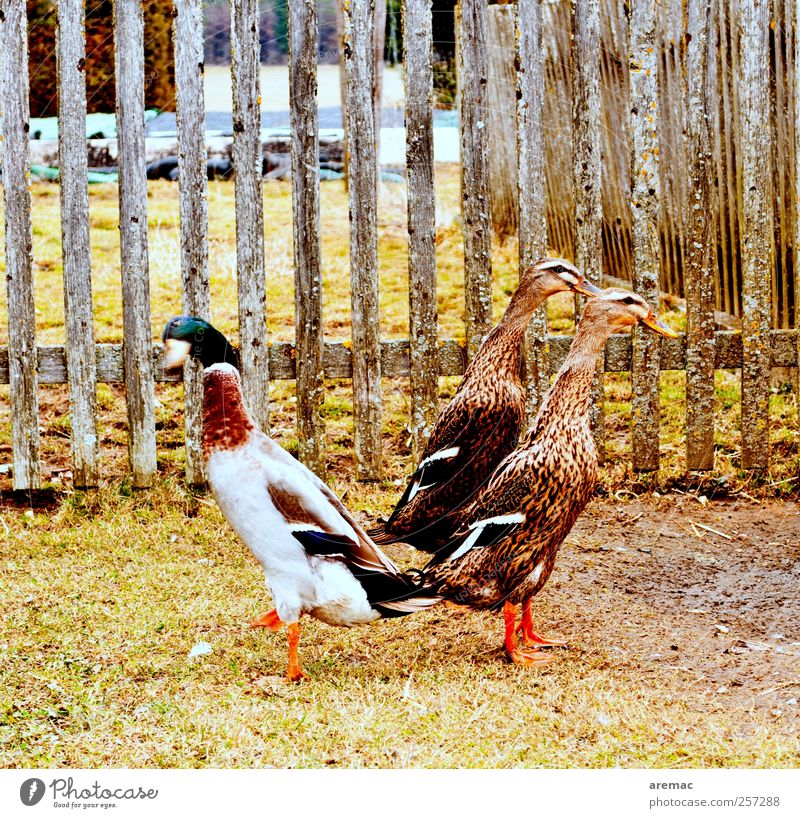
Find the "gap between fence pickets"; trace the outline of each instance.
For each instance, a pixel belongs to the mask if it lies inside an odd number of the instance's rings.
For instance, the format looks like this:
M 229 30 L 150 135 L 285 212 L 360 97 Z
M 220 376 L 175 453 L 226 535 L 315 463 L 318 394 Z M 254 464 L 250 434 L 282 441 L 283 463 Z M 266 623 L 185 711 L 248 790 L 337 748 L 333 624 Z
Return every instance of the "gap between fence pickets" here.
M 39 346 L 38 351 L 38 383 L 43 384 L 59 384 L 67 382 L 65 346 Z M 405 378 L 410 376 L 409 344 L 407 340 L 381 341 L 381 368 L 384 377 Z M 352 376 L 352 359 L 351 342 L 328 342 L 324 344 L 323 362 L 325 378 L 347 379 Z M 798 332 L 794 330 L 772 330 L 770 334 L 771 362 L 773 368 L 798 366 Z M 104 383 L 124 383 L 121 344 L 98 344 L 96 348 L 97 381 Z M 715 369 L 735 370 L 742 367 L 742 337 L 740 333 L 722 331 L 715 333 Z M 289 342 L 276 342 L 269 345 L 269 361 L 271 378 L 275 380 L 293 380 L 295 376 L 295 346 Z M 606 372 L 627 372 L 631 369 L 632 347 L 630 335 L 615 335 L 610 340 L 605 351 L 604 368 Z M 462 342 L 450 339 L 439 342 L 439 376 L 461 376 L 466 365 L 466 353 Z M 675 339 L 660 339 L 660 372 L 686 369 L 686 337 L 682 335 Z M 573 336 L 550 336 L 547 340 L 549 371 L 556 372 L 565 359 Z M 162 367 L 163 346 L 154 343 L 152 350 L 155 378 L 159 382 L 180 382 L 181 375 L 165 374 Z M 8 384 L 8 348 L 0 345 L 0 384 Z

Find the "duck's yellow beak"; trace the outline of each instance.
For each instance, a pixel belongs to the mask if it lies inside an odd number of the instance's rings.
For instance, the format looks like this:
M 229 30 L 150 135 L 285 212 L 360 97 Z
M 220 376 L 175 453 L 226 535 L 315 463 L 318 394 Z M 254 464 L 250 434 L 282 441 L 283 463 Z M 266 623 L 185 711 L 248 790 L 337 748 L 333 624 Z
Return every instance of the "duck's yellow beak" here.
M 163 361 L 163 369 L 168 372 L 182 367 L 191 352 L 191 344 L 187 341 L 171 338 L 165 340 L 165 349 Z
M 669 338 L 675 338 L 680 337 L 678 333 L 669 327 L 655 316 L 651 311 L 647 318 L 641 319 L 641 322 L 654 331 L 659 334 Z
M 589 297 L 596 296 L 603 292 L 603 290 L 585 279 L 582 276 L 577 283 L 573 287 L 575 291 Z

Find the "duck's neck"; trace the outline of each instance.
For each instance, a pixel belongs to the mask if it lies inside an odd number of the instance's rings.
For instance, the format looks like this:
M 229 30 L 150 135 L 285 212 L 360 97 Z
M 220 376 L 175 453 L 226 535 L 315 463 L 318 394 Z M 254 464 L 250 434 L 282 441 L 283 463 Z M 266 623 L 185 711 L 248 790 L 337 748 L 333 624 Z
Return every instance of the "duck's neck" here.
M 592 385 L 599 355 L 603 350 L 611 332 L 608 322 L 601 316 L 598 321 L 585 314 L 579 324 L 568 355 L 542 405 L 535 421 L 522 444 L 528 444 L 546 429 L 559 425 L 567 425 L 582 420 L 588 421 L 592 397 Z
M 238 379 L 234 373 L 224 372 L 206 372 L 204 380 L 203 421 L 203 435 L 202 444 L 204 453 L 208 456 L 212 451 L 234 449 L 245 442 L 254 426 L 245 408 Z
M 501 320 L 486 338 L 473 359 L 470 370 L 480 367 L 489 366 L 493 372 L 504 378 L 514 378 L 519 379 L 521 346 L 527 327 L 535 310 L 542 304 L 549 294 L 544 289 L 541 279 L 524 279 L 513 296 Z
M 224 335 L 211 325 L 207 325 L 197 332 L 193 340 L 193 346 L 192 357 L 198 359 L 205 368 L 217 363 L 229 363 L 238 368 L 239 364 L 239 353 L 228 341 Z

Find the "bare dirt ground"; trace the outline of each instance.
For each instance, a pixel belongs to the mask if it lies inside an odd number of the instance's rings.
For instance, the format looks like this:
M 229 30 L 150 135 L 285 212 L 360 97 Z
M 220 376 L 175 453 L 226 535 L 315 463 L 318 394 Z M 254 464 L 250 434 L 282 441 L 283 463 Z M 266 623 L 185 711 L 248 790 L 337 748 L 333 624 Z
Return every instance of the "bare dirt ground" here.
M 543 595 L 573 616 L 558 626 L 589 651 L 597 642 L 623 665 L 636 669 L 643 677 L 680 675 L 686 687 L 716 695 L 723 707 L 769 708 L 775 715 L 797 718 L 800 678 L 800 503 L 776 501 L 720 500 L 702 505 L 695 495 L 668 495 L 626 499 L 623 492 L 619 497 L 595 501 L 582 516 L 561 551 L 557 569 Z

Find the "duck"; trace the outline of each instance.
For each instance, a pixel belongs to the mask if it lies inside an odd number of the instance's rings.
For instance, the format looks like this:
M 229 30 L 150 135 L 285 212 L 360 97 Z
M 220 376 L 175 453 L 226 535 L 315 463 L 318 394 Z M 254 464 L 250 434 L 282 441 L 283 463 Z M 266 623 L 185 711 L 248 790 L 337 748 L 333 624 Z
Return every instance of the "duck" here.
M 513 663 L 524 665 L 545 664 L 553 659 L 547 648 L 567 646 L 565 641 L 538 636 L 533 622 L 532 600 L 544 587 L 554 568 L 558 550 L 595 491 L 599 461 L 590 427 L 589 413 L 596 362 L 612 332 L 640 324 L 670 338 L 678 335 L 658 319 L 640 295 L 610 287 L 587 302 L 568 354 L 533 423 L 518 449 L 506 456 L 470 505 L 457 516 L 457 532 L 422 570 L 422 587 L 450 602 L 466 607 L 504 611 L 505 651 Z M 521 604 L 523 613 L 517 624 L 517 609 Z
M 554 293 L 570 291 L 594 297 L 602 290 L 586 280 L 576 266 L 562 258 L 546 257 L 538 260 L 524 271 L 520 283 L 499 323 L 485 339 L 466 370 L 455 396 L 438 416 L 417 468 L 408 480 L 405 490 L 389 517 L 369 531 L 376 543 L 405 542 L 422 551 L 433 552 L 447 543 L 454 530 L 454 513 L 469 502 L 498 465 L 516 446 L 526 418 L 526 390 L 524 379 L 523 341 L 526 329 L 535 310 Z
M 294 683 L 305 677 L 299 660 L 300 618 L 305 614 L 333 626 L 351 627 L 421 611 L 441 601 L 436 595 L 420 588 L 416 577 L 404 573 L 377 547 L 332 490 L 325 483 L 255 425 L 244 404 L 239 371 L 229 362 L 212 363 L 204 368 L 202 451 L 208 483 L 222 514 L 261 564 L 276 607 L 250 624 L 276 631 L 286 625 L 289 648 L 287 678 Z M 181 367 L 189 356 L 202 360 L 207 353 L 196 341 L 180 346 L 182 359 L 171 346 L 170 369 Z M 168 327 L 187 326 L 186 322 L 172 320 Z

